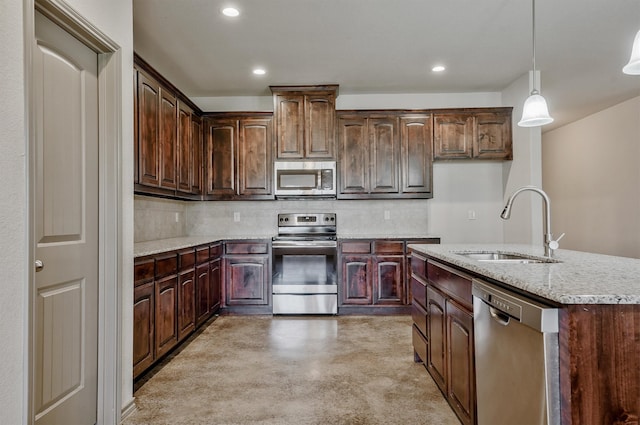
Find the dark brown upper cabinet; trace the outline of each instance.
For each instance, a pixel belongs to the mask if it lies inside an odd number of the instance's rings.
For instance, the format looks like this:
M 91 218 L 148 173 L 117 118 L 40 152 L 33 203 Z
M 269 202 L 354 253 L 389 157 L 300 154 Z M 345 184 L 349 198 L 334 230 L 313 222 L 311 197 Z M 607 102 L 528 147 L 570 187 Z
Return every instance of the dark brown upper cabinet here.
M 135 143 L 134 188 L 136 193 L 188 199 L 200 199 L 202 190 L 202 139 L 200 125 L 197 116 L 199 112 L 191 102 L 143 60 L 135 54 L 134 91 L 134 128 L 136 139 Z
M 205 121 L 206 159 L 206 199 L 213 200 L 254 199 L 273 199 L 272 182 L 273 177 L 272 158 L 272 119 L 271 114 L 250 114 L 238 115 L 223 113 L 207 115 Z
M 434 160 L 461 159 L 512 160 L 512 127 L 511 120 L 512 108 L 484 108 L 444 110 L 434 112 Z
M 323 86 L 271 86 L 274 102 L 274 115 L 277 159 L 334 159 L 335 133 L 335 101 L 338 89 L 338 85 L 327 85 Z
M 338 190 L 338 199 L 407 198 L 431 198 L 432 161 L 431 148 L 431 115 L 411 113 L 404 111 L 338 111 L 338 144 L 340 168 Z

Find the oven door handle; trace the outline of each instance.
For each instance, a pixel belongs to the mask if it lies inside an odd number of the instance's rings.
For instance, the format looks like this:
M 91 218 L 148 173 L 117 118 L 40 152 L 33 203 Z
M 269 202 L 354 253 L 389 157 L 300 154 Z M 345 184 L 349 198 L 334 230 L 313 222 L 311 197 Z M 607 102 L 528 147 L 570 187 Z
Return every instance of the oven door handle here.
M 302 242 L 290 241 L 272 241 L 272 248 L 275 249 L 299 248 L 306 249 L 329 248 L 337 248 L 337 242 L 333 241 L 318 241 L 310 242 L 306 241 Z

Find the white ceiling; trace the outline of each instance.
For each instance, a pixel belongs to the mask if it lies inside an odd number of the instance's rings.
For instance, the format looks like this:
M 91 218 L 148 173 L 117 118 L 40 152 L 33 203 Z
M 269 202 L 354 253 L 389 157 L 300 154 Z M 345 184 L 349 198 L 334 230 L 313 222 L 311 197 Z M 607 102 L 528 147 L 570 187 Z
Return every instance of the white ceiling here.
M 269 85 L 338 83 L 342 94 L 385 93 L 451 93 L 500 91 L 531 69 L 531 1 L 525 0 L 134 0 L 134 49 L 146 60 L 189 97 L 270 95 Z M 623 75 L 621 68 L 628 61 L 634 37 L 640 27 L 640 0 L 537 0 L 536 5 L 537 52 L 535 65 L 541 72 L 543 94 L 556 121 L 544 130 L 557 127 L 640 94 L 640 76 Z M 232 4 L 242 12 L 238 18 L 223 17 L 219 10 Z M 440 62 L 448 68 L 445 73 L 435 74 L 429 69 Z M 268 74 L 257 77 L 250 72 L 255 65 L 264 67 Z

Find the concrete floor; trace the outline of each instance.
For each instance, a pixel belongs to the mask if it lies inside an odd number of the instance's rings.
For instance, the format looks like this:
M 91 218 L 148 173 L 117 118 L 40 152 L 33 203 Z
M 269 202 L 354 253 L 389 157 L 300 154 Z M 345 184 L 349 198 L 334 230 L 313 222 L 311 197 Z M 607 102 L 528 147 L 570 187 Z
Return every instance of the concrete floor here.
M 458 420 L 422 365 L 414 363 L 411 341 L 411 318 L 407 316 L 272 317 L 268 316 L 221 316 L 191 338 L 187 345 L 158 368 L 135 392 L 137 411 L 124 420 L 123 425 L 194 424 L 358 424 L 427 424 L 460 425 Z

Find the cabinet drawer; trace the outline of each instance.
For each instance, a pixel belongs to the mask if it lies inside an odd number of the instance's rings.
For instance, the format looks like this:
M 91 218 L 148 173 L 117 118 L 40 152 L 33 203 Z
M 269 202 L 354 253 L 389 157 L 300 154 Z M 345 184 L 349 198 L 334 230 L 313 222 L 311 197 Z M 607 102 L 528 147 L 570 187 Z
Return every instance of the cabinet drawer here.
M 134 271 L 134 280 L 135 284 L 141 284 L 154 278 L 155 268 L 155 262 L 154 258 L 142 258 L 135 260 Z
M 341 253 L 365 254 L 371 253 L 371 241 L 350 241 L 348 242 L 342 242 L 341 247 Z
M 414 277 L 411 277 L 411 288 L 413 300 L 413 304 L 417 303 L 421 305 L 422 307 L 426 307 L 426 285 L 421 282 Z
M 161 256 L 156 257 L 156 271 L 155 275 L 157 279 L 158 278 L 172 274 L 176 274 L 178 265 L 177 255 L 174 251 L 172 253 Z
M 217 244 L 210 245 L 210 258 L 214 258 L 219 257 L 222 255 L 222 245 L 221 243 L 217 243 Z
M 427 270 L 428 282 L 453 298 L 470 311 L 473 309 L 473 304 L 471 286 L 471 277 L 464 274 L 450 267 L 429 260 L 427 264 Z
M 428 342 L 415 325 L 412 328 L 412 341 L 415 352 L 420 359 L 423 363 L 427 364 Z
M 414 326 L 418 328 L 423 335 L 427 336 L 427 313 L 425 309 L 423 309 L 421 305 L 417 303 L 412 303 L 412 317 L 414 324 Z
M 178 252 L 179 264 L 180 269 L 183 270 L 191 268 L 195 265 L 196 256 L 194 247 L 189 249 L 182 250 Z
M 415 253 L 411 253 L 411 267 L 412 273 L 426 280 L 426 264 L 427 260 L 423 257 Z
M 374 252 L 377 254 L 391 254 L 404 255 L 404 241 L 374 241 Z
M 232 242 L 226 244 L 226 254 L 268 254 L 268 243 L 252 242 Z
M 196 247 L 196 262 L 197 264 L 201 264 L 209 261 L 210 256 L 210 252 L 208 244 L 207 246 L 202 246 Z

